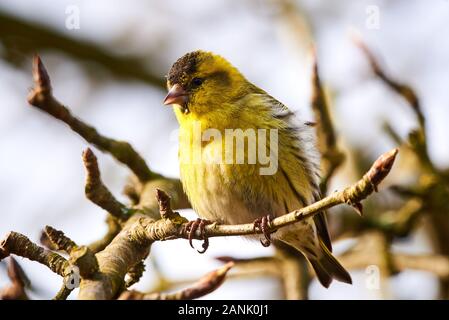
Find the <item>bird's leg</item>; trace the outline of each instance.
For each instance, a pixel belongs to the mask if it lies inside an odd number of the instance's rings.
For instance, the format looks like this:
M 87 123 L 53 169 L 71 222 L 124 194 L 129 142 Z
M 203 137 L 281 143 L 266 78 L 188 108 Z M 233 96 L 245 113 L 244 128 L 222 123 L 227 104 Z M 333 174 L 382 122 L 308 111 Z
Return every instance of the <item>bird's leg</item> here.
M 194 248 L 193 243 L 193 237 L 198 227 L 199 222 L 198 220 L 200 219 L 195 219 L 197 220 L 190 221 L 186 223 L 183 230 L 183 234 L 187 234 L 188 236 L 189 243 L 192 248 Z
M 209 241 L 207 236 L 205 233 L 205 227 L 210 224 L 212 224 L 212 222 L 208 220 L 204 219 L 197 218 L 196 220 L 190 221 L 186 223 L 184 228 L 183 233 L 188 235 L 188 237 L 189 243 L 192 248 L 194 248 L 193 243 L 193 239 L 196 231 L 199 229 L 201 239 L 204 241 L 202 245 L 203 250 L 197 250 L 200 254 L 205 253 L 209 245 Z
M 259 231 L 257 230 L 261 231 L 265 238 L 266 239 L 260 239 L 262 246 L 266 247 L 270 246 L 271 242 L 271 233 L 270 229 L 271 219 L 272 221 L 271 215 L 267 215 L 262 217 L 255 220 L 254 223 L 254 227 L 253 225 L 254 232 Z
M 211 221 L 203 219 L 202 218 L 198 227 L 199 227 L 200 230 L 202 240 L 203 238 L 202 248 L 204 249 L 200 250 L 196 250 L 201 254 L 205 253 L 209 246 L 209 239 L 205 232 L 205 228 L 207 224 L 208 225 L 212 223 Z

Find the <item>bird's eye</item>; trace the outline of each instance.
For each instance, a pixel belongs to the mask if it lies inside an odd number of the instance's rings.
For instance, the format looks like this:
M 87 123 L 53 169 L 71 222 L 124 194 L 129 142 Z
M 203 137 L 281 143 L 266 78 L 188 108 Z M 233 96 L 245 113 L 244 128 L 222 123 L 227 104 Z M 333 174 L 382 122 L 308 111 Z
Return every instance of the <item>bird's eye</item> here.
M 197 87 L 201 85 L 203 83 L 203 79 L 199 78 L 193 78 L 192 83 L 195 87 Z

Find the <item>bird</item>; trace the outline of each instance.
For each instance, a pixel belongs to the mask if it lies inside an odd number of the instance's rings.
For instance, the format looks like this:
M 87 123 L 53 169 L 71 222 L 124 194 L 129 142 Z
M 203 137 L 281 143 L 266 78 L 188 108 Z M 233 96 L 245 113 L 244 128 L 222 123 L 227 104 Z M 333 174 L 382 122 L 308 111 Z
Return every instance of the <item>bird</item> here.
M 198 50 L 183 55 L 171 67 L 167 76 L 167 95 L 164 100 L 164 105 L 172 106 L 179 125 L 179 146 L 178 150 L 180 177 L 185 192 L 194 210 L 200 218 L 190 223 L 187 228 L 191 235 L 199 229 L 204 234 L 203 228 L 210 223 L 232 224 L 253 223 L 266 237 L 260 242 L 266 247 L 272 242 L 281 242 L 295 249 L 308 260 L 320 283 L 328 289 L 333 279 L 352 285 L 351 276 L 332 254 L 332 246 L 327 224 L 325 212 L 321 212 L 312 217 L 291 225 L 280 228 L 271 234 L 269 227 L 272 219 L 314 203 L 321 198 L 319 186 L 320 176 L 320 157 L 315 144 L 313 126 L 308 122 L 302 122 L 297 115 L 262 89 L 248 81 L 242 73 L 222 56 L 208 51 Z M 250 156 L 255 153 L 262 156 L 264 163 Z M 237 138 L 243 139 L 243 145 L 236 142 Z M 272 156 L 268 165 L 266 154 Z M 203 253 L 209 243 L 203 243 Z M 236 154 L 243 152 L 240 160 Z M 263 150 L 253 151 L 259 147 Z

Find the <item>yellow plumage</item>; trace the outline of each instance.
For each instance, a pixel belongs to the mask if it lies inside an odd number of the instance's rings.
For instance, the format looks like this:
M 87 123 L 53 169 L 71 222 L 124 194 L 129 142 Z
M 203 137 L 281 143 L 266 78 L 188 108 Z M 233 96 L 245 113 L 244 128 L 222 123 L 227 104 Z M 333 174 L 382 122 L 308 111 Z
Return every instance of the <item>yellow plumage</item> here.
M 219 222 L 233 224 L 248 223 L 267 215 L 276 217 L 319 200 L 318 178 L 318 156 L 314 145 L 310 126 L 299 123 L 294 114 L 264 91 L 252 84 L 234 67 L 222 57 L 204 51 L 195 51 L 180 58 L 170 69 L 167 85 L 170 90 L 165 103 L 173 103 L 176 116 L 180 126 L 179 139 L 179 153 L 181 180 L 193 207 L 200 217 Z M 320 214 L 315 218 L 278 230 L 274 235 L 275 239 L 282 241 L 302 252 L 311 263 L 321 283 L 327 287 L 333 278 L 350 283 L 350 276 L 333 257 L 324 214 Z M 249 146 L 253 141 L 256 149 L 260 147 L 268 155 L 273 155 L 270 163 L 252 162 Z M 237 138 L 230 146 L 227 133 L 236 131 L 245 137 L 243 146 L 236 146 Z M 238 163 L 238 151 L 243 157 L 243 163 Z M 271 174 L 260 174 L 262 167 Z M 275 162 L 276 168 L 268 170 Z

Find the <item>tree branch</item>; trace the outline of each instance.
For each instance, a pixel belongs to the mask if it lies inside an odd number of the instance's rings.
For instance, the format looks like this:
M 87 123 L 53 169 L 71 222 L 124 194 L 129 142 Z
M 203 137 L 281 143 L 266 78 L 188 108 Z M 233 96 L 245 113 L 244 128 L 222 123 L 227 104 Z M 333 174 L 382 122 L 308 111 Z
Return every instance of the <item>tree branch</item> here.
M 207 274 L 192 285 L 179 291 L 172 293 L 143 293 L 136 291 L 126 291 L 118 298 L 121 300 L 192 300 L 206 295 L 216 290 L 224 281 L 228 272 L 233 266 L 233 262 L 229 262 L 222 267 Z
M 345 159 L 344 153 L 338 148 L 336 136 L 325 93 L 320 80 L 315 49 L 314 48 L 313 53 L 312 84 L 312 101 L 311 106 L 315 117 L 318 142 L 318 148 L 322 156 L 322 171 L 321 192 L 324 196 L 327 192 L 327 186 L 331 177 L 337 168 L 342 164 Z
M 69 125 L 71 129 L 77 133 L 87 141 L 95 146 L 104 152 L 108 152 L 117 160 L 125 165 L 138 177 L 140 181 L 145 182 L 152 179 L 161 178 L 161 175 L 155 173 L 150 170 L 143 159 L 133 148 L 129 143 L 108 138 L 99 134 L 95 128 L 85 123 L 72 115 L 70 111 L 53 97 L 51 85 L 49 76 L 40 58 L 36 55 L 33 61 L 33 69 L 34 87 L 31 91 L 28 97 L 28 102 L 32 105 L 47 113 L 57 119 Z

